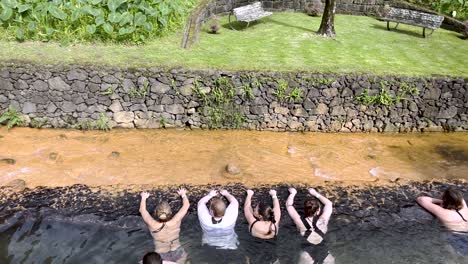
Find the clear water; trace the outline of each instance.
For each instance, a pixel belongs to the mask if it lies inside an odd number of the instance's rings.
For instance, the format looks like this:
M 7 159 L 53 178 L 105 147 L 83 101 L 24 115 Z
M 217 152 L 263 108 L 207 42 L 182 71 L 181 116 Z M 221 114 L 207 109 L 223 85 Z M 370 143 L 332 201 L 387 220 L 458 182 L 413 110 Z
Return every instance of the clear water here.
M 153 249 L 152 239 L 143 222 L 138 216 L 129 216 L 113 222 L 106 222 L 89 215 L 70 218 L 57 215 L 47 210 L 40 213 L 25 213 L 9 219 L 6 224 L 0 225 L 0 263 L 137 263 L 146 252 Z M 337 263 L 468 263 L 468 258 L 458 255 L 444 237 L 445 235 L 434 221 L 423 223 L 403 221 L 380 227 L 368 222 L 347 225 L 340 221 L 331 220 L 327 237 L 329 251 Z M 181 240 L 190 256 L 191 263 L 268 263 L 267 259 L 276 258 L 282 263 L 298 263 L 298 256 L 301 252 L 301 240 L 295 228 L 287 215 L 283 216 L 279 236 L 276 242 L 259 242 L 248 235 L 245 219 L 240 217 L 236 228 L 241 244 L 237 251 L 225 251 L 201 247 L 201 230 L 195 215 L 188 215 L 184 220 L 182 227 Z

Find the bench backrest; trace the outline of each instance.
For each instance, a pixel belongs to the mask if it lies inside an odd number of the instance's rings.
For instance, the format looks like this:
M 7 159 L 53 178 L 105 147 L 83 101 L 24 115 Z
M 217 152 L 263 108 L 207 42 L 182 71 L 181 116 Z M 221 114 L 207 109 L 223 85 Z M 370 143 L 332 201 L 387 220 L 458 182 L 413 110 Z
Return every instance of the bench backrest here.
M 237 8 L 234 9 L 233 12 L 237 19 L 241 21 L 248 20 L 251 18 L 255 17 L 264 13 L 266 11 L 264 11 L 260 2 L 256 2 L 250 5 L 244 6 Z
M 407 24 L 419 26 L 431 29 L 438 29 L 445 18 L 442 16 L 411 10 L 396 8 L 389 8 L 386 13 L 384 18 L 386 19 L 404 23 Z

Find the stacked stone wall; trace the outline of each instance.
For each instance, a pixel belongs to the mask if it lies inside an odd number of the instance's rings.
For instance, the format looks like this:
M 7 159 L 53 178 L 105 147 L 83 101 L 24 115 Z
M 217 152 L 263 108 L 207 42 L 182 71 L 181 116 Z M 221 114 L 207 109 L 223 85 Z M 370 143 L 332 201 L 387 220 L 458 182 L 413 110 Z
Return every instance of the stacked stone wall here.
M 111 127 L 136 128 L 156 128 L 165 127 L 202 128 L 217 127 L 282 131 L 365 132 L 412 132 L 419 131 L 468 130 L 468 80 L 463 78 L 417 78 L 386 76 L 333 74 L 205 71 L 149 69 L 98 68 L 78 66 L 63 67 L 59 66 L 3 65 L 0 69 L 0 114 L 12 107 L 25 115 L 28 125 L 40 119 L 44 127 L 63 128 L 76 127 L 80 124 L 105 117 Z M 369 97 L 386 92 L 386 98 L 400 99 L 387 105 L 380 103 L 367 105 L 356 99 L 367 93 Z M 228 84 L 224 91 L 218 86 L 221 81 Z M 215 106 L 209 104 L 214 99 L 222 103 Z M 230 116 L 229 120 L 222 119 L 227 112 Z

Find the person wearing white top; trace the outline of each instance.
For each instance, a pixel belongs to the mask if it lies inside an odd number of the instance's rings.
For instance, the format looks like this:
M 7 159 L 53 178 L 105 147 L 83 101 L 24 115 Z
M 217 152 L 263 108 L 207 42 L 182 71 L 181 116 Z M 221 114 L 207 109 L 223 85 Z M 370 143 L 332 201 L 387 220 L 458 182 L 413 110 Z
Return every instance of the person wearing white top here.
M 221 198 L 217 197 L 218 193 L 216 190 L 211 190 L 208 195 L 202 198 L 198 203 L 198 207 L 197 211 L 199 220 L 203 231 L 202 242 L 203 246 L 204 244 L 215 247 L 219 249 L 236 249 L 239 243 L 237 235 L 234 230 L 238 215 L 239 208 L 239 204 L 235 197 L 230 194 L 227 190 L 221 190 L 219 193 L 229 201 L 229 206 L 226 207 L 226 203 Z M 207 205 L 208 201 L 210 203 L 209 208 Z

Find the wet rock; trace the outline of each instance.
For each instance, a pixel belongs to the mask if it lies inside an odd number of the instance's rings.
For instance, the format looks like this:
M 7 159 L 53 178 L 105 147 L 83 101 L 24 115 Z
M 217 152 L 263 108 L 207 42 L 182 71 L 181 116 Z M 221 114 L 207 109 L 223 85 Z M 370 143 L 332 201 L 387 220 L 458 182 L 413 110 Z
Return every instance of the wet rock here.
M 237 165 L 233 164 L 229 164 L 227 165 L 226 165 L 225 169 L 227 173 L 233 175 L 237 175 L 241 173 L 241 171 L 239 167 Z
M 120 157 L 120 152 L 116 151 L 113 151 L 109 156 L 110 158 L 114 158 L 115 159 Z
M 26 182 L 23 180 L 19 179 L 15 179 L 6 184 L 6 187 L 10 188 L 13 192 L 21 192 L 25 190 L 26 188 Z
M 52 153 L 49 153 L 49 160 L 53 160 L 53 161 L 57 160 L 58 156 L 58 153 L 54 152 L 50 152 Z
M 5 159 L 0 159 L 0 164 L 14 165 L 16 162 L 16 160 L 15 159 L 7 158 L 3 158 Z

